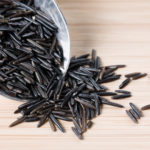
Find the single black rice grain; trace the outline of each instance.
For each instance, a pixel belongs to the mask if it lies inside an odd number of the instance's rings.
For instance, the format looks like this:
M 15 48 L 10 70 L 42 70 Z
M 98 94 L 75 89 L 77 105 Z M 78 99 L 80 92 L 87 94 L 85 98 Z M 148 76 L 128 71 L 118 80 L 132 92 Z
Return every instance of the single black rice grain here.
M 22 121 L 23 123 L 25 119 L 24 115 L 23 117 L 21 117 L 9 125 L 9 127 L 12 127 L 22 123 Z
M 125 75 L 125 77 L 130 78 L 138 75 L 142 73 L 139 72 L 133 72 L 135 73 L 130 73 Z
M 119 89 L 122 89 L 128 85 L 131 81 L 130 77 L 129 79 L 128 77 L 127 79 L 123 81 L 119 87 Z
M 112 102 L 104 98 L 101 98 L 101 103 L 104 104 L 116 107 L 123 108 L 124 108 L 124 106 L 120 104 Z
M 133 109 L 129 109 L 129 111 L 136 119 L 140 119 L 140 117 Z
M 131 97 L 131 94 L 122 94 L 120 95 L 116 95 L 111 98 L 113 99 L 122 99 Z
M 76 128 L 72 127 L 72 130 L 77 137 L 81 140 L 83 139 L 83 137 L 78 131 Z
M 99 92 L 99 95 L 102 96 L 111 96 L 118 95 L 114 92 Z
M 144 74 L 140 74 L 133 77 L 133 80 L 136 80 L 144 77 L 147 76 L 147 73 L 142 73 Z
M 144 106 L 140 109 L 142 110 L 146 110 L 150 109 L 150 104 Z
M 130 91 L 122 90 L 115 90 L 115 92 L 120 93 L 127 94 L 131 94 L 131 92 Z
M 143 115 L 139 108 L 134 104 L 133 103 L 129 103 L 131 107 L 138 115 L 138 116 L 143 117 Z
M 126 112 L 127 114 L 134 123 L 138 123 L 136 118 L 132 115 L 133 114 L 129 112 L 131 111 L 126 110 Z

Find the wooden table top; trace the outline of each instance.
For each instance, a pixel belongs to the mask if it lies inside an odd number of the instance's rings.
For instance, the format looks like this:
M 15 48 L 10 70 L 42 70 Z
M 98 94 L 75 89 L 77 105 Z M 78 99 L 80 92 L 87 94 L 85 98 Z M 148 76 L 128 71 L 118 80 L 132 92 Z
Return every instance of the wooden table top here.
M 150 0 L 58 0 L 59 3 L 65 15 L 69 25 L 71 37 L 72 49 L 72 55 L 78 55 L 91 52 L 92 48 L 96 49 L 98 55 L 102 58 L 104 65 L 121 64 L 126 64 L 127 67 L 116 72 L 123 74 L 139 71 L 150 73 Z M 93 120 L 94 126 L 83 136 L 85 137 L 83 141 L 79 141 L 71 130 L 72 123 L 63 122 L 67 132 L 63 134 L 59 131 L 55 133 L 51 131 L 48 124 L 47 124 L 40 128 L 36 128 L 36 123 L 25 123 L 10 129 L 8 125 L 16 119 L 17 115 L 14 115 L 13 112 L 20 103 L 6 98 L 0 95 L 0 149 L 5 150 L 100 150 L 98 149 L 105 150 L 149 150 L 150 144 L 150 111 L 144 111 L 144 117 L 140 119 L 138 125 L 131 122 L 124 110 L 129 108 L 129 102 L 135 103 L 140 107 L 146 104 L 150 104 L 150 76 L 133 82 L 127 87 L 124 89 L 132 91 L 133 95 L 131 98 L 119 101 L 119 103 L 125 105 L 125 109 L 114 108 L 109 106 L 105 106 L 101 116 Z M 112 83 L 108 83 L 107 85 L 111 91 L 115 90 L 124 79 L 122 76 L 122 79 Z

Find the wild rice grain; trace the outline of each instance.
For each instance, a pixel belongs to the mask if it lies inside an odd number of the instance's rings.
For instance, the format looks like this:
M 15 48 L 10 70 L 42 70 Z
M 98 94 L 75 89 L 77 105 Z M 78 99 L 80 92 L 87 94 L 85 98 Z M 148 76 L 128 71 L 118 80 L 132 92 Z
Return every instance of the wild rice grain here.
M 133 77 L 133 80 L 136 80 L 144 77 L 147 76 L 147 73 L 143 73 L 145 74 L 140 74 Z
M 140 119 L 140 117 L 133 109 L 129 109 L 129 111 L 136 119 Z
M 131 97 L 131 94 L 122 94 L 120 95 L 116 95 L 111 98 L 113 99 L 122 99 Z
M 122 89 L 128 85 L 131 81 L 131 79 L 129 78 L 125 80 L 124 80 L 120 86 L 119 85 L 119 89 Z
M 134 123 L 138 123 L 136 119 L 130 112 L 131 111 L 126 110 L 126 112 L 127 114 Z
M 139 115 L 137 116 L 143 117 L 143 115 L 139 108 L 134 104 L 133 103 L 129 103 L 129 104 L 134 111 Z
M 72 127 L 72 130 L 79 139 L 82 140 L 83 138 L 83 137 L 78 131 L 76 128 Z
M 115 90 L 115 92 L 120 93 L 127 94 L 131 94 L 131 92 L 130 91 L 122 90 Z
M 146 110 L 150 109 L 150 104 L 144 106 L 140 109 L 142 110 Z
M 142 73 L 139 72 L 133 72 L 135 73 L 130 73 L 125 75 L 125 77 L 130 78 L 138 75 Z

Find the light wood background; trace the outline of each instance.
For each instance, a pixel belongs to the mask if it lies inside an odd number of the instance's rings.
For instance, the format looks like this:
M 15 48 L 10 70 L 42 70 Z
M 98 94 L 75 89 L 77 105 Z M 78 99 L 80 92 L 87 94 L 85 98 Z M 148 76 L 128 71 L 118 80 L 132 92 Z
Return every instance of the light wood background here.
M 105 65 L 118 64 L 127 64 L 127 68 L 118 70 L 118 73 L 124 74 L 138 71 L 150 73 L 150 0 L 58 0 L 59 3 L 68 21 L 70 29 L 72 46 L 72 55 L 78 55 L 90 52 L 93 47 L 97 50 L 98 54 L 102 58 Z M 0 149 L 3 150 L 76 150 L 132 150 L 150 150 L 150 111 L 144 111 L 144 117 L 140 120 L 138 125 L 133 124 L 127 116 L 124 109 L 113 108 L 109 106 L 105 107 L 101 116 L 93 120 L 95 124 L 92 129 L 87 132 L 83 141 L 79 141 L 72 132 L 71 129 L 72 124 L 63 122 L 66 129 L 67 133 L 63 134 L 59 131 L 55 133 L 51 131 L 48 124 L 41 128 L 40 129 L 36 128 L 36 123 L 28 123 L 17 126 L 13 128 L 9 128 L 8 125 L 18 117 L 12 113 L 20 103 L 0 96 Z M 133 97 L 129 99 L 118 101 L 122 104 L 125 105 L 127 110 L 129 107 L 129 102 L 136 103 L 139 107 L 150 103 L 150 77 L 146 77 L 146 78 L 133 82 L 125 89 L 133 91 Z M 121 80 L 106 85 L 112 90 L 115 90 L 121 82 Z

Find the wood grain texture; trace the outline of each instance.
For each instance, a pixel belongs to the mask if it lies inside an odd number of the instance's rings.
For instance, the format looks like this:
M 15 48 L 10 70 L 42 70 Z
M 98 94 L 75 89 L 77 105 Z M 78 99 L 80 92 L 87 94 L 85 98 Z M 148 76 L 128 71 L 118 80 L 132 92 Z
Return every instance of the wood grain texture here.
M 71 35 L 72 51 L 72 55 L 78 55 L 90 52 L 93 47 L 98 51 L 98 55 L 102 57 L 104 65 L 119 64 L 127 64 L 127 68 L 118 70 L 118 73 L 124 74 L 136 71 L 146 72 L 150 73 L 150 0 L 58 0 L 59 3 L 65 15 L 69 25 Z M 41 128 L 40 129 L 36 128 L 36 123 L 28 123 L 17 126 L 13 128 L 9 128 L 8 125 L 18 117 L 12 113 L 20 103 L 15 101 L 10 100 L 0 95 L 0 149 L 5 150 L 62 150 L 92 150 L 132 150 L 149 150 L 150 144 L 150 111 L 144 111 L 144 117 L 140 120 L 138 125 L 133 124 L 127 116 L 124 109 L 113 108 L 109 106 L 103 108 L 103 115 L 93 120 L 95 124 L 85 135 L 85 139 L 83 141 L 79 141 L 72 132 L 71 129 L 72 124 L 63 122 L 63 123 L 68 133 L 63 134 L 60 132 L 53 133 L 50 129 L 48 124 Z M 130 85 L 126 87 L 126 90 L 131 90 L 133 93 L 133 97 L 126 100 L 118 101 L 129 109 L 129 102 L 136 103 L 139 107 L 150 103 L 150 76 L 137 81 L 133 81 Z M 111 90 L 115 90 L 124 79 L 122 76 L 122 79 L 113 83 L 106 84 Z

